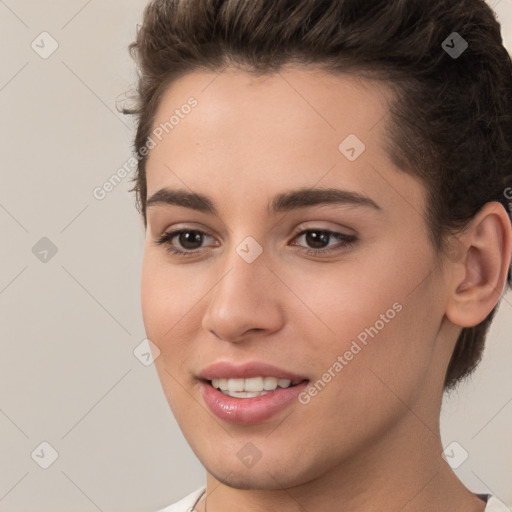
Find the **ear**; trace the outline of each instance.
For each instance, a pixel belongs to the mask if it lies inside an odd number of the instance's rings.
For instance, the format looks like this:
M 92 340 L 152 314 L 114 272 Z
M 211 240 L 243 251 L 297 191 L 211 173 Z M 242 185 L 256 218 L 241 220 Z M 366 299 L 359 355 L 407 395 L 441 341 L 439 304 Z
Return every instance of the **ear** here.
M 451 253 L 449 268 L 451 279 L 446 311 L 446 315 L 451 322 L 462 327 L 472 327 L 483 321 L 498 302 L 505 285 L 510 266 L 512 247 L 512 228 L 509 216 L 504 207 L 498 202 L 493 201 L 485 204 L 460 235 L 451 240 L 453 249 Z

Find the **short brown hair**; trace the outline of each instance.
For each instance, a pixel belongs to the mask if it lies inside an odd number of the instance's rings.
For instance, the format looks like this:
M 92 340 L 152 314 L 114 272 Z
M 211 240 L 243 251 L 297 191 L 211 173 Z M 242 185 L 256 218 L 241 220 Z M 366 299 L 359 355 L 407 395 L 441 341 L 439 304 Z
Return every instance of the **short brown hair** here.
M 143 23 L 129 50 L 138 65 L 139 77 L 134 108 L 122 109 L 125 114 L 136 115 L 137 125 L 134 147 L 139 159 L 135 179 L 136 204 L 146 226 L 146 156 L 138 153 L 147 143 L 159 102 L 168 86 L 178 78 L 195 70 L 221 71 L 229 65 L 257 74 L 272 74 L 286 64 L 315 64 L 333 73 L 348 73 L 385 81 L 395 93 L 386 132 L 389 154 L 393 162 L 405 172 L 420 179 L 426 187 L 429 208 L 425 214 L 431 240 L 438 254 L 445 250 L 447 237 L 455 234 L 467 224 L 487 202 L 498 201 L 511 214 L 507 191 L 512 192 L 512 71 L 510 57 L 503 44 L 497 19 L 485 0 L 308 0 L 153 0 L 145 7 Z M 487 332 L 499 304 L 476 326 L 462 329 L 445 375 L 444 390 L 448 391 L 473 372 L 482 357 Z M 460 35 L 468 46 L 460 55 L 450 55 L 448 49 Z M 506 286 L 512 286 L 509 268 Z

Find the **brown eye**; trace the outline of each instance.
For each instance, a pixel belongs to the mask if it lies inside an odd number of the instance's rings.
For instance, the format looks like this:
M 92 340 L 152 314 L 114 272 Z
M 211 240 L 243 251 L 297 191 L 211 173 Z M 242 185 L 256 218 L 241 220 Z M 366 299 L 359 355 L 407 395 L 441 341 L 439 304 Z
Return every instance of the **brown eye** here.
M 165 233 L 155 241 L 159 245 L 164 245 L 167 251 L 172 254 L 187 256 L 197 254 L 201 249 L 205 237 L 213 238 L 202 231 L 189 229 L 182 229 Z
M 304 237 L 304 241 L 308 245 L 304 248 L 306 253 L 319 255 L 346 249 L 352 246 L 357 239 L 355 236 L 323 229 L 310 229 L 300 232 L 295 238 L 299 238 Z M 338 246 L 328 246 L 332 238 L 338 241 Z M 296 246 L 300 244 L 292 244 Z
M 202 232 L 197 231 L 182 231 L 176 235 L 180 245 L 185 249 L 192 250 L 196 249 L 201 246 L 203 238 Z
M 308 231 L 305 235 L 305 242 L 313 248 L 324 248 L 328 243 L 330 239 L 330 234 L 324 231 Z

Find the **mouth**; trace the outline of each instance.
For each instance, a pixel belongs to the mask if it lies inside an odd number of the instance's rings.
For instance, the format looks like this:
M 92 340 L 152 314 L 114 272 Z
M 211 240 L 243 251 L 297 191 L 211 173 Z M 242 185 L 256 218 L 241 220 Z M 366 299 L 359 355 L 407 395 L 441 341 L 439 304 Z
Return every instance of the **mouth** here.
M 238 364 L 225 360 L 220 360 L 201 370 L 197 376 L 199 380 L 202 398 L 208 409 L 218 418 L 229 423 L 243 425 L 253 425 L 267 421 L 285 409 L 299 405 L 298 397 L 307 387 L 309 380 L 303 375 L 260 361 L 248 361 L 242 364 Z
M 235 378 L 214 378 L 210 380 L 200 380 L 201 393 L 205 404 L 216 417 L 228 423 L 242 425 L 254 425 L 264 423 L 285 409 L 299 406 L 298 396 L 308 387 L 309 379 L 300 380 L 280 379 L 273 377 L 252 377 L 247 379 Z
M 230 397 L 246 399 L 259 397 L 286 389 L 292 388 L 308 380 L 307 379 L 299 380 L 295 380 L 280 378 L 269 376 L 259 376 L 248 378 L 214 378 L 205 382 L 225 395 Z

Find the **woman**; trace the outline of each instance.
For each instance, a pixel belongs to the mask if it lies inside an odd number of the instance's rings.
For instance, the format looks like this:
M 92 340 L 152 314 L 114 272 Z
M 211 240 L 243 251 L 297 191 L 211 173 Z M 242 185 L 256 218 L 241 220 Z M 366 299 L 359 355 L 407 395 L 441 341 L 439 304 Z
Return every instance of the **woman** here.
M 136 108 L 124 112 L 137 115 L 136 151 L 139 162 L 134 190 L 147 232 L 142 273 L 142 309 L 147 334 L 158 356 L 155 363 L 166 398 L 189 444 L 207 471 L 206 485 L 164 511 L 311 511 L 494 512 L 502 506 L 496 496 L 471 493 L 452 471 L 468 455 L 460 443 L 442 446 L 439 423 L 442 396 L 473 372 L 482 354 L 486 334 L 505 286 L 510 287 L 512 167 L 512 75 L 510 61 L 492 10 L 481 0 L 375 0 L 368 2 L 333 0 L 154 0 L 147 6 L 137 40 L 130 47 L 140 73 Z

